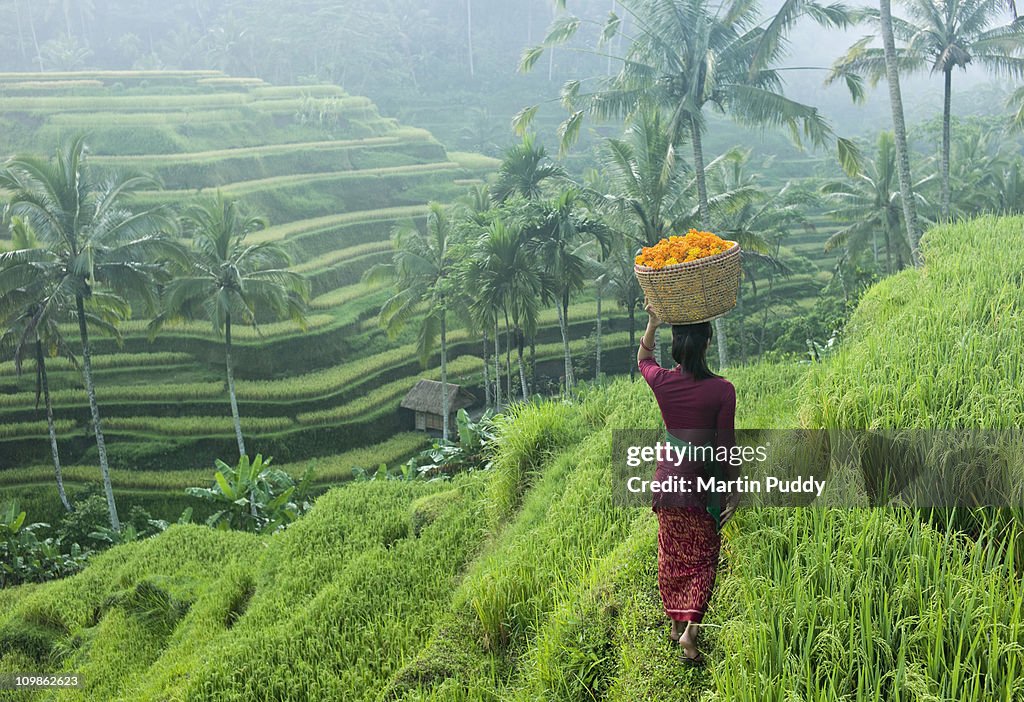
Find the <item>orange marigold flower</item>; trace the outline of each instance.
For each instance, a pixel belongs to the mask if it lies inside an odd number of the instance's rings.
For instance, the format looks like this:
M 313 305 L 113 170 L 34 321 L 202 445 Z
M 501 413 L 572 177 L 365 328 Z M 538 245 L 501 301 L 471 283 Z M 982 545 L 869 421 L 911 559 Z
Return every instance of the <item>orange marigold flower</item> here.
M 650 247 L 644 247 L 635 260 L 637 265 L 658 269 L 671 265 L 693 261 L 725 252 L 730 248 L 731 244 L 714 234 L 690 229 L 685 236 L 671 235 Z

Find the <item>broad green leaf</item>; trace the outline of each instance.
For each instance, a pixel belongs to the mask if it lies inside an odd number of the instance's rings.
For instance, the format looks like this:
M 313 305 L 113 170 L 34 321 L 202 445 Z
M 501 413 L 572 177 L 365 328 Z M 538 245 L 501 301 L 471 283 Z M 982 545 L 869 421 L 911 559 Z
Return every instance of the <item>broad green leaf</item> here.
M 215 480 L 224 496 L 230 499 L 234 499 L 237 494 L 236 490 L 232 486 L 228 481 L 223 472 L 217 471 L 214 476 Z

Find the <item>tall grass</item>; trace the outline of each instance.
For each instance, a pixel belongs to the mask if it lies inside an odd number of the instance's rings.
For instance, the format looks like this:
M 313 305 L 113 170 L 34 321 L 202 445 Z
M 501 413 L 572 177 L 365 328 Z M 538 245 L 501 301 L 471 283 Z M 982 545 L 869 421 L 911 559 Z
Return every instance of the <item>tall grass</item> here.
M 806 425 L 848 428 L 1018 428 L 1024 421 L 1024 254 L 1024 218 L 985 218 L 931 229 L 921 241 L 926 264 L 923 269 L 906 270 L 881 282 L 866 293 L 847 327 L 840 351 L 808 379 L 801 412 Z
M 888 701 L 929 699 L 1010 702 L 1024 697 L 1024 622 L 1021 617 L 1024 593 L 1017 578 L 1013 544 L 993 541 L 987 533 L 972 542 L 951 529 L 942 533 L 919 521 L 912 512 L 883 510 L 775 510 L 745 512 L 729 532 L 732 565 L 717 594 L 715 618 L 723 624 L 715 645 L 720 654 L 710 672 L 715 693 L 708 699 L 736 701 L 831 700 L 847 699 Z

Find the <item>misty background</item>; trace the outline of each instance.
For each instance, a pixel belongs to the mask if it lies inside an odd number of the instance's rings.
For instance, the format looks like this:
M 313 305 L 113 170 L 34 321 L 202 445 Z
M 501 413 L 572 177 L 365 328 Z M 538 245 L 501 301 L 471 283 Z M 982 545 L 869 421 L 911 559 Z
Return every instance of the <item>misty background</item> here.
M 83 69 L 217 69 L 239 77 L 252 76 L 277 84 L 336 83 L 352 94 L 369 96 L 388 115 L 431 130 L 446 146 L 497 154 L 516 139 L 509 124 L 513 115 L 525 105 L 543 103 L 536 127 L 542 141 L 554 144 L 556 124 L 566 115 L 557 101 L 560 86 L 566 79 L 598 76 L 617 69 L 616 59 L 628 45 L 626 37 L 598 49 L 597 36 L 610 12 L 625 16 L 623 35 L 632 33 L 628 16 L 614 0 L 568 0 L 567 11 L 589 22 L 569 47 L 550 50 L 529 75 L 516 69 L 524 49 L 541 42 L 558 11 L 553 0 L 387 0 L 373 4 L 342 0 L 130 0 L 4 0 L 0 10 L 8 21 L 0 26 L 0 71 L 69 71 Z M 786 95 L 820 108 L 844 136 L 869 138 L 880 128 L 891 128 L 885 84 L 871 91 L 865 104 L 853 105 L 844 85 L 823 86 L 827 68 L 855 41 L 871 30 L 865 26 L 830 32 L 806 21 L 791 34 Z M 1003 111 L 1012 86 L 970 69 L 957 75 L 952 110 L 959 117 Z M 941 77 L 924 74 L 903 79 L 908 122 L 912 125 L 934 118 L 941 112 Z M 757 147 L 766 155 L 792 158 L 800 155 L 784 135 L 733 128 L 712 148 L 722 150 L 736 143 Z M 762 6 L 766 17 L 779 5 L 771 1 Z M 595 140 L 584 138 L 577 152 L 586 151 Z M 617 130 L 610 124 L 603 134 Z

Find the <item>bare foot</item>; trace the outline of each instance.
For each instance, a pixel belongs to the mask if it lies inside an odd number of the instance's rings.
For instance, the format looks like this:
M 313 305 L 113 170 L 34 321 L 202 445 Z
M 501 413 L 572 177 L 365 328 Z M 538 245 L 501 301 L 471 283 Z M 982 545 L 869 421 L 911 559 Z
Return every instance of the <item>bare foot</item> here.
M 704 659 L 697 647 L 697 626 L 689 624 L 678 640 L 678 644 L 682 650 L 681 660 L 685 663 L 699 666 L 704 664 Z

